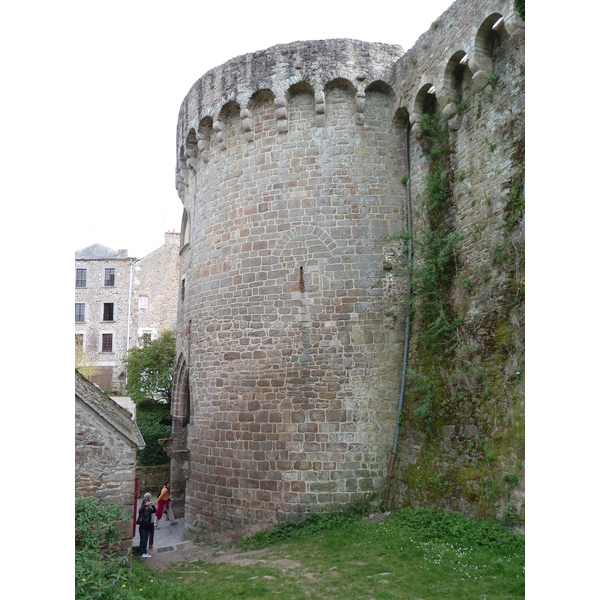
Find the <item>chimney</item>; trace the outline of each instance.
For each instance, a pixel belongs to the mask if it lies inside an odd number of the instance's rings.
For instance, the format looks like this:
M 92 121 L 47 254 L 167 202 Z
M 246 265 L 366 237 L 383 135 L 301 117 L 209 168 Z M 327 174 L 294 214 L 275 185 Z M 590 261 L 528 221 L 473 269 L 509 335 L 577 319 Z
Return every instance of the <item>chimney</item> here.
M 124 259 L 128 258 L 128 250 L 126 249 L 118 249 L 118 259 Z
M 173 229 L 170 231 L 165 232 L 165 245 L 179 245 L 180 234 L 175 232 L 175 229 Z

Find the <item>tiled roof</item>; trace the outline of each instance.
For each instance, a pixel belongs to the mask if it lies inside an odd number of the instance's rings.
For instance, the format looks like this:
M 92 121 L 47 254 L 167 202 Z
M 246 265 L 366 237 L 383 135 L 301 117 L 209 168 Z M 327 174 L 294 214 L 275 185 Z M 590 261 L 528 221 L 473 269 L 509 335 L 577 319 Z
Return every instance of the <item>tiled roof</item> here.
M 75 371 L 75 393 L 76 399 L 78 399 L 95 412 L 129 441 L 133 445 L 137 446 L 141 451 L 145 446 L 145 442 L 137 425 L 129 411 L 119 405 L 111 398 L 103 393 L 101 389 L 81 375 L 78 371 Z
M 99 259 L 118 258 L 118 251 L 97 243 L 75 252 L 75 259 Z

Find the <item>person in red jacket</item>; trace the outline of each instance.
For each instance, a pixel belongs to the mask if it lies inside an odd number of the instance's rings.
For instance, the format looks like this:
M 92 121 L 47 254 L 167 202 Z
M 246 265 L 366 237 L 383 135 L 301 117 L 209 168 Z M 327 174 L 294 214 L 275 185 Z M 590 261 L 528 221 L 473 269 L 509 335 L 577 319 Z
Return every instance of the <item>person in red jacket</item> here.
M 171 482 L 169 479 L 165 484 L 158 498 L 156 514 L 156 522 L 155 527 L 158 528 L 160 520 L 163 514 L 165 507 L 169 500 L 169 491 Z

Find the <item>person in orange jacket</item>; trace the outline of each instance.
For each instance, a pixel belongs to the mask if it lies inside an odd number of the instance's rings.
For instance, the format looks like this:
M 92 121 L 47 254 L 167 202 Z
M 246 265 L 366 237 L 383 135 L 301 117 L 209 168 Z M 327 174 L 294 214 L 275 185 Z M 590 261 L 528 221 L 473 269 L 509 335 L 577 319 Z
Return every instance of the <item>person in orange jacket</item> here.
M 175 525 L 175 522 L 171 508 L 169 505 L 169 490 L 171 487 L 171 482 L 169 479 L 165 484 L 158 498 L 158 502 L 156 508 L 156 523 L 155 527 L 158 527 L 158 523 L 163 515 L 165 508 L 168 512 L 170 522 L 171 520 L 171 525 Z

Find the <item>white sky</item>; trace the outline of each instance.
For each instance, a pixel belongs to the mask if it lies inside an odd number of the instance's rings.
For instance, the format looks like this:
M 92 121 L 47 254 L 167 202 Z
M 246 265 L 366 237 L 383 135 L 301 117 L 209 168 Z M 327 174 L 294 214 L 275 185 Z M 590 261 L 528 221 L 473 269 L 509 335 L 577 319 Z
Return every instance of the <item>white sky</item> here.
M 77 216 L 64 234 L 71 237 L 72 252 L 96 242 L 116 249 L 127 248 L 131 256 L 142 257 L 163 244 L 165 231 L 180 230 L 182 207 L 174 186 L 176 127 L 180 104 L 192 85 L 207 71 L 236 56 L 278 44 L 301 40 L 341 37 L 400 44 L 407 50 L 451 4 L 451 0 L 429 0 L 425 2 L 379 1 L 368 2 L 303 0 L 293 3 L 265 0 L 254 2 L 229 1 L 222 4 L 197 1 L 142 2 L 124 1 L 41 3 L 35 12 L 22 5 L 14 9 L 25 20 L 28 33 L 18 45 L 36 44 L 37 51 L 31 63 L 34 70 L 42 68 L 32 102 L 31 120 L 23 133 L 36 162 L 60 155 L 62 198 L 71 204 L 70 213 Z M 55 96 L 41 99 L 47 85 Z M 20 74 L 31 86 L 31 71 Z M 57 209 L 68 209 L 63 200 Z M 11 33 L 9 20 L 2 23 Z

